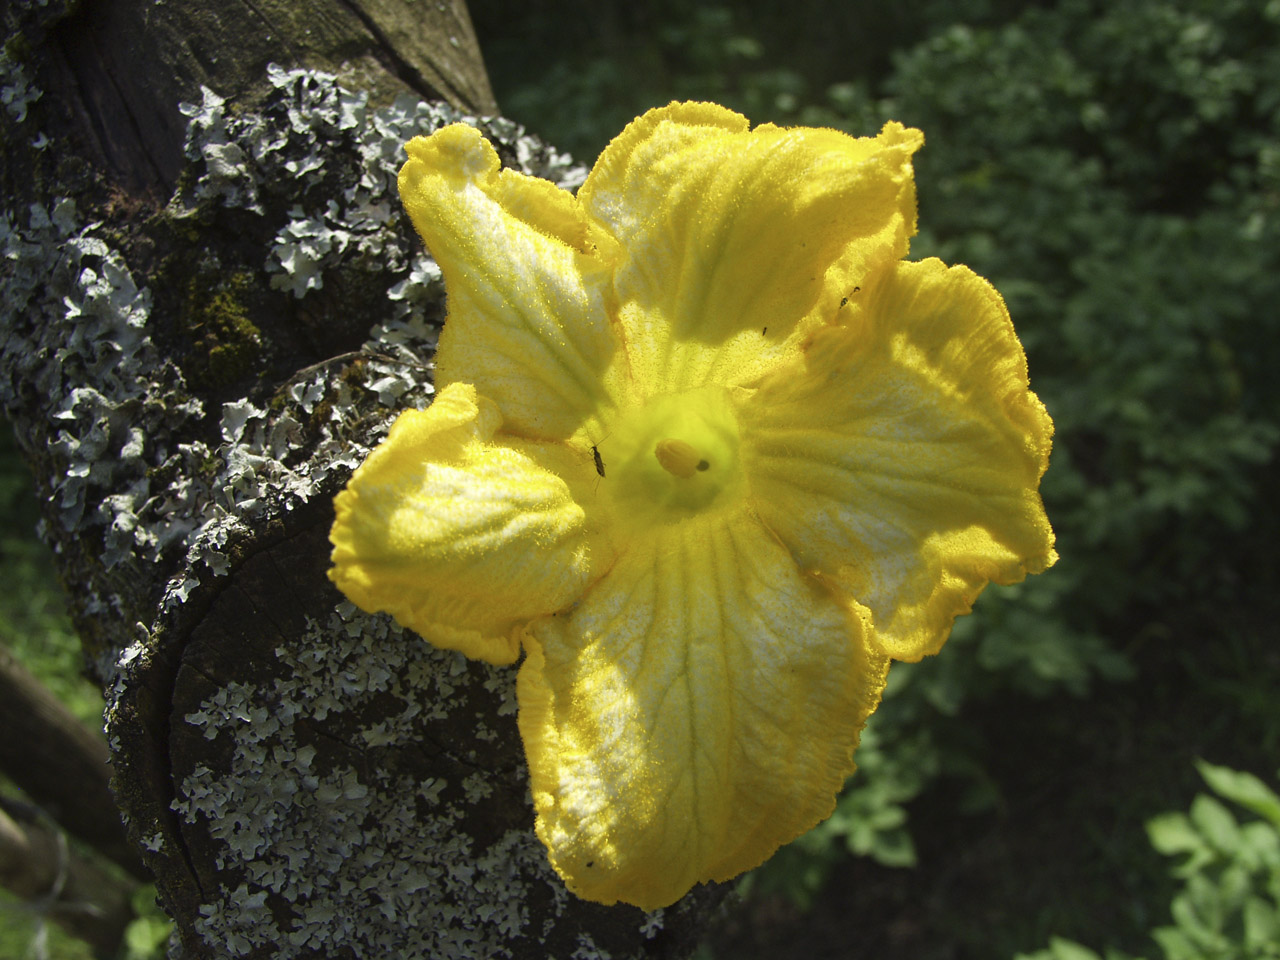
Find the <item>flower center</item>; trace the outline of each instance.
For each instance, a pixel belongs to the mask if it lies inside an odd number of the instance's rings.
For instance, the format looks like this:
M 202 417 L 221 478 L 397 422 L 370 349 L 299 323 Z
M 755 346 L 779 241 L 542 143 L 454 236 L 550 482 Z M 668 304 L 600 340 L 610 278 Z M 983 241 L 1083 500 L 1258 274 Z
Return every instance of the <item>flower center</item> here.
M 709 387 L 653 399 L 614 422 L 609 438 L 597 446 L 608 465 L 608 477 L 601 480 L 601 494 L 610 498 L 620 522 L 648 525 L 677 522 L 705 509 L 724 505 L 742 488 L 738 428 L 732 405 L 723 387 Z
M 698 451 L 688 443 L 680 439 L 665 438 L 656 444 L 654 452 L 659 463 L 669 474 L 686 479 L 694 476 L 695 472 L 708 470 L 710 466 L 709 461 L 701 457 Z

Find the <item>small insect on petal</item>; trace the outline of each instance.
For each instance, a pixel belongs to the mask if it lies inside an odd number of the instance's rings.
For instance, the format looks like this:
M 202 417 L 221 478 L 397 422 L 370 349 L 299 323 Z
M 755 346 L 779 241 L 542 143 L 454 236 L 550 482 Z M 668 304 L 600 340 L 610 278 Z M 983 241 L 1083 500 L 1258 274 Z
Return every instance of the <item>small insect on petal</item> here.
M 604 478 L 606 476 L 604 463 L 597 446 L 593 444 L 591 448 L 593 456 L 595 468 L 600 478 Z

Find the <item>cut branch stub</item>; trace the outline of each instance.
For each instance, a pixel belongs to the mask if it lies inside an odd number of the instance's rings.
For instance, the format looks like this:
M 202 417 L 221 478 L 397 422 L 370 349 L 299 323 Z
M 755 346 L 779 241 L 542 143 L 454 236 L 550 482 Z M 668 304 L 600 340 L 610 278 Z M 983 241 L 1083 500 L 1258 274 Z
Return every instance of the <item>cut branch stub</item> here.
M 515 714 L 514 668 L 493 668 L 432 647 L 384 617 L 364 615 L 345 602 L 326 580 L 330 510 L 322 500 L 261 536 L 239 567 L 161 632 L 163 646 L 182 645 L 172 671 L 157 657 L 144 658 L 113 725 L 132 778 L 144 785 L 132 821 L 149 851 L 161 892 L 191 956 L 272 957 L 564 957 L 583 949 L 614 957 L 676 957 L 687 955 L 706 905 L 721 894 L 708 889 L 653 917 L 631 907 L 588 904 L 567 893 L 536 838 Z M 154 802 L 158 781 L 167 781 L 170 810 Z

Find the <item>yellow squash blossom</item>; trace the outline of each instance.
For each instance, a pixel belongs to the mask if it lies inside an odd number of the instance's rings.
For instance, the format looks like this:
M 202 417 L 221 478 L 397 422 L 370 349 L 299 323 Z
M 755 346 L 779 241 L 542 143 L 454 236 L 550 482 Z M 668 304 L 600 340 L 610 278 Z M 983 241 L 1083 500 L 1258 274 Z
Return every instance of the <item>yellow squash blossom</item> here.
M 731 879 L 831 813 L 865 720 L 881 698 L 889 661 L 932 655 L 987 582 L 1012 583 L 1056 560 L 1037 485 L 1048 461 L 1052 423 L 1028 384 L 1025 358 L 1000 295 L 968 268 L 902 260 L 916 226 L 911 157 L 924 138 L 894 122 L 870 139 L 828 130 L 757 126 L 719 105 L 680 102 L 642 115 L 607 147 L 577 196 L 506 169 L 477 130 L 458 124 L 410 141 L 399 183 L 405 207 L 445 275 L 449 313 L 436 356 L 436 400 L 427 410 L 404 412 L 336 500 L 332 580 L 363 610 L 388 612 L 433 643 L 499 665 L 524 657 L 518 676 L 519 724 L 529 764 L 538 833 L 569 889 L 590 900 L 663 907 L 702 881 Z

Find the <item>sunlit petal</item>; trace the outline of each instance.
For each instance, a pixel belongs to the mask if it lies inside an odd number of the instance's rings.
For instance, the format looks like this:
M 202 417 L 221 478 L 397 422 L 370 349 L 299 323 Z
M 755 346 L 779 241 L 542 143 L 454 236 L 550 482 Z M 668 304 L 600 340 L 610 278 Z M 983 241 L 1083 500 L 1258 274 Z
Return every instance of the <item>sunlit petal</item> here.
M 514 446 L 488 442 L 501 420 L 496 409 L 468 385 L 455 384 L 443 391 L 428 410 L 403 412 L 386 439 L 362 465 L 336 501 L 331 578 L 354 603 L 369 612 L 387 612 L 434 643 L 494 663 L 511 663 L 519 653 L 516 625 L 561 608 L 583 589 L 589 577 L 590 553 L 582 509 L 574 501 L 564 480 L 549 468 L 568 469 L 563 450 L 546 444 Z
M 749 382 L 797 351 L 807 331 L 835 314 L 830 291 L 856 285 L 869 267 L 902 256 L 915 226 L 915 198 L 910 157 L 923 141 L 919 132 L 891 122 L 876 138 L 855 138 L 833 130 L 763 125 L 748 133 L 746 118 L 713 104 L 684 103 L 651 111 L 628 126 L 605 150 L 579 194 L 584 209 L 619 241 L 626 254 L 616 272 L 615 281 L 631 372 L 645 396 L 691 389 L 712 382 L 730 386 Z
M 937 261 L 895 264 L 869 279 L 846 307 L 847 324 L 819 332 L 802 362 L 771 377 L 741 408 L 742 454 L 755 508 L 803 566 L 831 578 L 872 613 L 878 643 L 895 658 L 916 659 L 939 649 L 955 616 L 966 611 L 987 582 L 1011 583 L 1054 562 L 1053 536 L 1038 493 L 1039 479 L 1047 465 L 1053 423 L 1028 385 L 1025 358 L 999 294 L 965 267 L 946 267 Z
M 448 319 L 440 339 L 436 362 L 438 387 L 457 381 L 483 384 L 484 393 L 500 407 L 508 429 L 520 435 L 554 439 L 566 439 L 602 405 L 611 403 L 609 371 L 617 350 L 606 301 L 616 248 L 608 234 L 592 227 L 572 196 L 547 182 L 499 168 L 499 158 L 490 144 L 472 127 L 456 124 L 407 144 L 410 159 L 400 171 L 399 190 L 414 224 L 442 269 L 448 292 Z
M 693 519 L 632 541 L 615 567 L 570 612 L 532 623 L 519 679 L 520 725 L 529 761 L 539 832 L 557 869 L 577 894 L 606 903 L 621 900 L 650 909 L 670 904 L 698 881 L 727 879 L 760 863 L 776 849 L 831 813 L 836 792 L 852 768 L 851 756 L 866 716 L 874 709 L 883 687 L 886 660 L 867 653 L 860 618 L 796 568 L 786 551 L 748 514 Z

